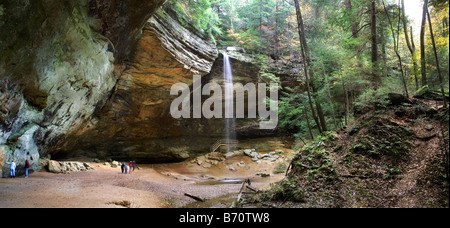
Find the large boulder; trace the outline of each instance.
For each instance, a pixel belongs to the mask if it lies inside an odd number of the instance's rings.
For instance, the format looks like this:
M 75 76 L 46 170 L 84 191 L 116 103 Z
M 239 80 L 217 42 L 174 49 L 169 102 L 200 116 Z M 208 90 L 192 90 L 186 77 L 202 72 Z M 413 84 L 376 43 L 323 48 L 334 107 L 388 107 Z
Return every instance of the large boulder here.
M 415 93 L 414 98 L 425 99 L 435 100 L 442 101 L 443 99 L 442 93 L 439 91 L 432 90 L 428 85 L 426 86 L 424 86 L 421 88 Z M 450 94 L 446 93 L 444 95 L 447 101 L 449 101 L 449 95 Z
M 52 160 L 48 161 L 48 171 L 54 173 L 61 173 L 78 172 L 91 170 L 93 169 L 88 163 L 76 162 L 60 162 Z
M 54 173 L 61 173 L 63 172 L 61 167 L 60 163 L 56 161 L 50 160 L 48 163 L 48 171 Z
M 389 93 L 388 96 L 389 100 L 392 105 L 402 105 L 400 104 L 405 103 L 412 104 L 411 100 L 410 100 L 405 96 L 401 94 L 393 93 Z

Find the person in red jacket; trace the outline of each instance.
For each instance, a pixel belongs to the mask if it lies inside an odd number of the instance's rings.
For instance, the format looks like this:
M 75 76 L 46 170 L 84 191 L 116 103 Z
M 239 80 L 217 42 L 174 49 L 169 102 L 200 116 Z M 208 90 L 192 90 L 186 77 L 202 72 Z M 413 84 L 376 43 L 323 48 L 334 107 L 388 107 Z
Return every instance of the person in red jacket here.
M 26 160 L 25 163 L 25 178 L 28 178 L 28 173 L 30 166 L 30 164 L 28 160 Z
M 132 171 L 134 171 L 133 168 L 133 163 L 134 162 L 130 161 L 129 166 L 129 174 L 132 174 Z

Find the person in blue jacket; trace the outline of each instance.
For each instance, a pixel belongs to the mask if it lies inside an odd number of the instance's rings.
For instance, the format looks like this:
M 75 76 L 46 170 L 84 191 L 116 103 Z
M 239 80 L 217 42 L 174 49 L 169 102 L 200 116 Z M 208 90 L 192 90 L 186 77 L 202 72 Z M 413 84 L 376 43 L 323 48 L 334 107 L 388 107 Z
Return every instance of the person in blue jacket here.
M 121 168 L 122 174 L 123 174 L 125 170 L 125 166 L 126 166 L 124 162 L 121 164 Z

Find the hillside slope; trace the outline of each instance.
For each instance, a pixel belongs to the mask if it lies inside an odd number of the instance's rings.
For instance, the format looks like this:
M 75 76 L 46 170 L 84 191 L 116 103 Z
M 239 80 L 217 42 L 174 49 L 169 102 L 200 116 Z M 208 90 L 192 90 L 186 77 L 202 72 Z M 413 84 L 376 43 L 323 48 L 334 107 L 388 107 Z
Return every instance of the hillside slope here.
M 360 207 L 399 207 L 403 208 L 418 207 L 449 207 L 448 156 L 448 109 L 443 109 L 441 102 L 421 99 L 413 99 L 404 103 L 394 105 L 388 100 L 379 100 L 368 109 L 345 129 L 335 133 L 329 133 L 310 143 L 299 152 L 292 162 L 286 178 L 266 192 L 259 195 L 258 200 L 277 207 L 343 207 L 347 208 Z

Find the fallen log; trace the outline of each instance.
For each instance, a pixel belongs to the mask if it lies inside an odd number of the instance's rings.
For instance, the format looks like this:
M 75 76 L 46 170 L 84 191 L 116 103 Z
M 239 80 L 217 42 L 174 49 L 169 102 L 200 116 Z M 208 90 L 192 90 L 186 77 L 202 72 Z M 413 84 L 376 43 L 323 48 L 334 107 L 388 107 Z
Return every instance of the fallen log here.
M 205 202 L 205 200 L 199 197 L 186 193 L 184 195 L 193 199 L 200 202 Z
M 426 137 L 420 137 L 416 135 L 415 138 L 422 141 L 428 141 L 437 136 L 437 134 L 433 134 L 433 135 Z
M 246 186 L 246 188 L 256 193 L 259 192 L 259 191 L 249 186 Z
M 250 179 L 246 179 L 243 183 L 239 192 L 238 197 L 236 202 L 238 202 L 239 203 L 241 199 L 243 192 L 245 186 L 247 185 L 251 185 L 251 183 Z

